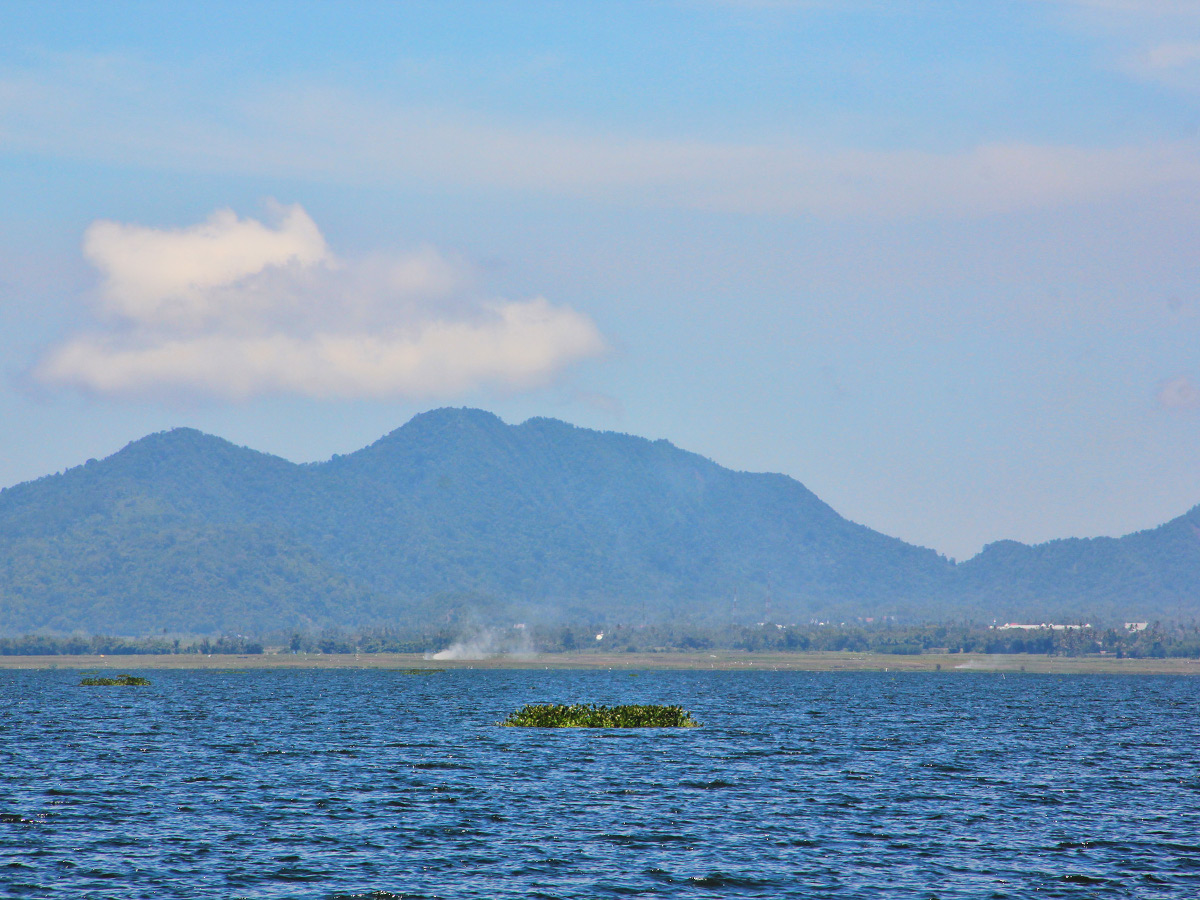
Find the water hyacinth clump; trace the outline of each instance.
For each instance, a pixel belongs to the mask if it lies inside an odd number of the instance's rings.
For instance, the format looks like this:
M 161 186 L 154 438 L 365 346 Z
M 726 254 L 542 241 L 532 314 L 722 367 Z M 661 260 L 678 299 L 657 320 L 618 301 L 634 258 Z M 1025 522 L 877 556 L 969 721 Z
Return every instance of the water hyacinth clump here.
M 146 678 L 126 674 L 122 674 L 115 677 L 86 677 L 81 680 L 81 686 L 147 686 L 152 683 Z
M 686 711 L 679 706 L 645 705 L 627 705 L 609 706 L 586 704 L 531 704 L 512 714 L 500 724 L 507 727 L 553 728 L 559 727 L 606 728 L 685 728 L 696 727 L 700 724 Z

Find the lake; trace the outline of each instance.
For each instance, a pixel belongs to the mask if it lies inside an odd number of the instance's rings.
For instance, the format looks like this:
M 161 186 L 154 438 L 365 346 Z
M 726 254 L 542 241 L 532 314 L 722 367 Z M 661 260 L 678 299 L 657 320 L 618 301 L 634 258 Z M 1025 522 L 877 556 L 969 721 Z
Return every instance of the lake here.
M 35 898 L 491 898 L 720 897 L 941 898 L 1195 898 L 1200 896 L 1200 680 L 1183 677 L 689 671 L 452 670 L 421 675 L 387 670 L 145 671 L 132 658 L 122 672 L 145 674 L 151 687 L 79 687 L 80 671 L 0 671 L 0 895 Z M 508 713 L 529 702 L 663 703 L 684 705 L 704 727 L 678 730 L 532 730 L 495 727 Z

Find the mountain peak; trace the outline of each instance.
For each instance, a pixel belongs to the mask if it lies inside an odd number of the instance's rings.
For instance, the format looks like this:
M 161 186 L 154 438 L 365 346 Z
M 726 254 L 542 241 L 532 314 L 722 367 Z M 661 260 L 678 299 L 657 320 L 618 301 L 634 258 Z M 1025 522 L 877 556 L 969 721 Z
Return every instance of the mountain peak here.
M 501 418 L 488 411 L 465 407 L 461 408 L 443 407 L 414 415 L 409 421 L 380 438 L 371 447 L 413 437 L 414 435 L 476 430 L 495 431 L 508 428 Z
M 111 457 L 113 459 L 134 457 L 139 458 L 147 456 L 172 456 L 177 454 L 227 452 L 231 450 L 247 450 L 247 448 L 240 448 L 223 438 L 208 434 L 192 427 L 178 427 L 153 433 L 131 442 Z
M 468 425 L 492 427 L 505 425 L 502 419 L 492 412 L 476 408 L 466 407 L 443 407 L 417 414 L 409 421 L 408 425 Z

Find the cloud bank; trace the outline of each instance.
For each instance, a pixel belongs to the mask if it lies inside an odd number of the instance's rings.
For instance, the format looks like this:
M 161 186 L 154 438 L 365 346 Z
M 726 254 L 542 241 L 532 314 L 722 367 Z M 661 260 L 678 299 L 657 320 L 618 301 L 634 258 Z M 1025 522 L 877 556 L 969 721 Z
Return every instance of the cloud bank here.
M 267 224 L 222 210 L 189 229 L 159 229 L 106 221 L 93 223 L 84 237 L 84 254 L 103 277 L 96 305 L 101 327 L 72 337 L 50 351 L 33 372 L 38 381 L 110 395 L 185 393 L 239 399 L 265 394 L 286 393 L 318 398 L 442 398 L 482 387 L 517 390 L 545 384 L 573 363 L 602 354 L 607 346 L 595 324 L 583 314 L 540 297 L 516 301 L 478 297 L 471 290 L 462 265 L 429 247 L 404 256 L 342 261 L 331 252 L 315 223 L 300 206 L 272 206 L 273 223 Z
M 216 113 L 204 119 L 186 99 L 156 85 L 166 79 L 154 70 L 85 59 L 49 72 L 0 73 L 0 135 L 13 150 L 194 172 L 295 177 L 342 184 L 526 193 L 622 205 L 757 214 L 810 215 L 838 220 L 967 217 L 1106 201 L 1161 188 L 1200 192 L 1200 142 L 1193 137 L 1157 137 L 1100 145 L 1009 139 L 982 140 L 970 146 L 889 149 L 830 145 L 783 137 L 748 140 L 600 132 L 547 122 L 495 119 L 455 110 L 409 106 L 384 97 L 303 84 L 268 88 L 251 86 L 235 98 L 205 98 Z M 1165 46 L 1147 38 L 1140 68 L 1177 79 L 1199 67 L 1188 62 L 1194 49 L 1185 32 Z

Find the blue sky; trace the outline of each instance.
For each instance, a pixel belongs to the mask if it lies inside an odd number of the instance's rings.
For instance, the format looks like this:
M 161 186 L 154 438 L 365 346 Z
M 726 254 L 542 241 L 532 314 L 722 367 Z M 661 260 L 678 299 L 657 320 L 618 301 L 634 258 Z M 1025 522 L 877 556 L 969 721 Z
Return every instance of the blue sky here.
M 737 469 L 787 472 L 853 520 L 963 559 L 991 540 L 1118 534 L 1156 525 L 1200 502 L 1200 1 L 1058 0 L 973 4 L 942 2 L 447 2 L 425 3 L 2 3 L 0 15 L 0 485 L 14 484 L 104 455 L 149 432 L 186 424 L 299 462 L 355 449 L 435 405 L 482 406 L 515 423 L 535 414 L 672 441 Z

